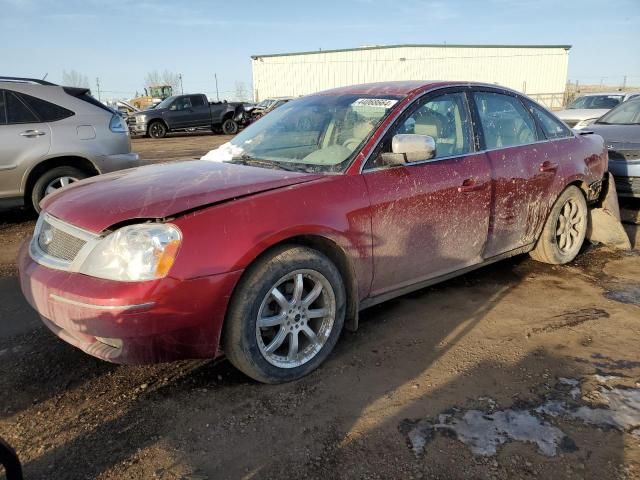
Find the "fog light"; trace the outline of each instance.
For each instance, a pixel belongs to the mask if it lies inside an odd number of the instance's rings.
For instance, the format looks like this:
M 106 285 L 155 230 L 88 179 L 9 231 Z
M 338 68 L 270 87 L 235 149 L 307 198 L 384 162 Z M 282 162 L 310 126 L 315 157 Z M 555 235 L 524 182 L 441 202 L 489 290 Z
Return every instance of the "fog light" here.
M 96 337 L 96 340 L 111 347 L 118 349 L 122 349 L 123 343 L 121 339 L 114 338 Z

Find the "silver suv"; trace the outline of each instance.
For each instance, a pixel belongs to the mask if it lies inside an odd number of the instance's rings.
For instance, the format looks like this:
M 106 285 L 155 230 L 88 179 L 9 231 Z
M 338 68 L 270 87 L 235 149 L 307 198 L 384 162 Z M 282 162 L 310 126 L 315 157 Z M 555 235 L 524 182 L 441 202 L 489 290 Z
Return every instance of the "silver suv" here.
M 38 211 L 40 200 L 49 193 L 70 183 L 91 176 L 137 166 L 139 162 L 137 154 L 131 152 L 131 144 L 128 129 L 123 119 L 114 111 L 93 98 L 88 89 L 59 86 L 42 80 L 8 77 L 0 77 L 0 205 L 24 204 Z

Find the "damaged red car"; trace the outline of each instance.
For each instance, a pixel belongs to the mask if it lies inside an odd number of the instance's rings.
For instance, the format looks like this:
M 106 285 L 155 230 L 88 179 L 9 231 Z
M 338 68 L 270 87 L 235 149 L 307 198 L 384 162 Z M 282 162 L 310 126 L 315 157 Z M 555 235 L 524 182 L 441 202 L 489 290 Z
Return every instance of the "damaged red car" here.
M 598 200 L 607 166 L 607 153 L 601 136 L 576 134 L 543 107 L 517 92 L 496 86 L 470 83 L 393 82 L 340 88 L 293 100 L 244 130 L 230 142 L 197 161 L 148 166 L 87 179 L 45 198 L 33 237 L 20 251 L 19 266 L 23 293 L 51 330 L 64 340 L 90 354 L 112 362 L 133 364 L 225 355 L 238 368 L 258 381 L 274 383 L 296 379 L 316 369 L 330 354 L 344 328 L 356 329 L 359 310 L 512 255 L 529 252 L 534 259 L 556 264 L 570 262 L 580 250 L 587 227 L 588 204 Z

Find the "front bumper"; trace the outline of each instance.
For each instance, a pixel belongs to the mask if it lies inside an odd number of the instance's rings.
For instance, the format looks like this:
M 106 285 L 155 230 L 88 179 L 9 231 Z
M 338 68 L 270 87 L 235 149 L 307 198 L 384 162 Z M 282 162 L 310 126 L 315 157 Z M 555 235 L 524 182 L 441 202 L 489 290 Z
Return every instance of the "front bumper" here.
M 130 123 L 128 126 L 130 134 L 133 135 L 146 135 L 147 131 L 147 124 L 139 123 Z
M 119 282 L 100 279 L 81 274 L 51 269 L 38 264 L 29 255 L 29 239 L 21 247 L 18 258 L 21 288 L 29 303 L 41 316 L 46 326 L 62 339 L 91 355 L 114 363 L 141 364 L 192 358 L 213 358 L 219 354 L 218 344 L 228 301 L 234 287 L 242 272 L 240 271 L 182 281 L 168 277 L 160 280 L 141 282 Z

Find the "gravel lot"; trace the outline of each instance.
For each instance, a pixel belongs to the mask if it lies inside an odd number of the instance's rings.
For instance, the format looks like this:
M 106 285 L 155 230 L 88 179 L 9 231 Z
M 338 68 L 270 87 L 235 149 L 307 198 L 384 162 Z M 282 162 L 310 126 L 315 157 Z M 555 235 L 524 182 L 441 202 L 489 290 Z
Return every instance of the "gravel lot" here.
M 540 264 L 521 256 L 395 300 L 363 312 L 358 333 L 345 333 L 326 365 L 299 382 L 277 386 L 258 385 L 233 369 L 226 361 L 188 361 L 141 367 L 111 365 L 88 356 L 52 336 L 21 297 L 13 263 L 19 243 L 33 230 L 34 218 L 19 210 L 0 211 L 0 434 L 15 446 L 29 479 L 110 479 L 363 478 L 374 479 L 399 478 L 568 478 L 623 479 L 640 478 L 640 402 L 640 349 L 640 249 L 623 253 L 589 245 L 573 264 L 559 267 Z M 462 434 L 437 423 L 461 421 L 470 410 L 482 412 L 479 417 L 498 418 L 506 408 L 526 415 L 543 426 L 541 436 L 553 426 L 560 434 L 550 457 L 533 441 L 508 437 L 495 443 L 496 455 L 475 455 Z M 134 148 L 147 163 L 198 157 L 229 138 L 220 136 L 200 135 L 159 140 L 134 139 Z M 534 409 L 548 401 L 563 402 L 567 410 L 555 416 Z M 609 423 L 587 422 L 574 412 L 608 412 Z M 627 203 L 627 221 L 637 222 L 638 203 Z M 639 248 L 638 227 L 631 222 L 625 226 Z M 607 394 L 623 391 L 627 400 L 618 405 Z M 538 431 L 530 424 L 526 432 Z

